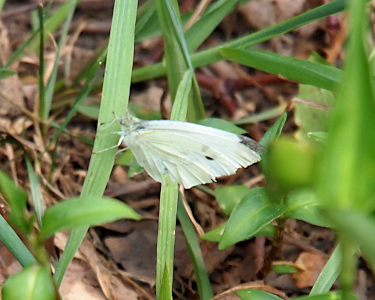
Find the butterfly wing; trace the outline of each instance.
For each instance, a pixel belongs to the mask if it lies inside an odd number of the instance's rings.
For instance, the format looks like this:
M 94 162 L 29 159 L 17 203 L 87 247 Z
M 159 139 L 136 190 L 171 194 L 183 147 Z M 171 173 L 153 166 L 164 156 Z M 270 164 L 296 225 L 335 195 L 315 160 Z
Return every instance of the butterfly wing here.
M 138 162 L 149 174 L 153 178 L 159 182 L 163 182 L 163 176 L 168 173 L 173 181 L 183 184 L 185 188 L 214 181 L 216 177 L 234 174 L 239 167 L 246 167 L 260 160 L 260 154 L 262 147 L 258 143 L 249 138 L 217 129 L 191 123 L 183 122 L 160 120 L 161 121 L 142 121 L 132 126 L 124 136 L 124 142 L 130 149 Z

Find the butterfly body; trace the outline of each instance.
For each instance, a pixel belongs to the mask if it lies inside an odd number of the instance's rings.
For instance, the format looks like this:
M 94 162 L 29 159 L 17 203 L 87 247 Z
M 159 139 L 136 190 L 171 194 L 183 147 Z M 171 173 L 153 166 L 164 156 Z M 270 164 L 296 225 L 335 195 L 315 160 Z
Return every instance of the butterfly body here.
M 264 150 L 262 146 L 250 138 L 221 130 L 192 123 L 166 120 L 157 120 L 147 121 L 138 119 L 129 115 L 120 119 L 121 131 L 120 143 L 124 143 L 132 152 L 137 161 L 155 181 L 162 182 L 165 174 L 169 175 L 172 181 L 183 184 L 186 189 L 197 185 L 215 181 L 217 177 L 234 174 L 241 167 L 246 167 L 260 160 L 260 153 Z

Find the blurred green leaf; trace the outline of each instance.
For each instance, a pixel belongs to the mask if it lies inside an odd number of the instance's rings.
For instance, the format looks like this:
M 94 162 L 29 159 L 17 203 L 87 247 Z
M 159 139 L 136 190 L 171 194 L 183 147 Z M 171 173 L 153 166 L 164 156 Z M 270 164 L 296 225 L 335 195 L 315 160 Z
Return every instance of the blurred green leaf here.
M 4 79 L 12 76 L 18 74 L 15 71 L 7 68 L 1 68 L 0 71 L 0 79 Z
M 41 266 L 37 264 L 33 264 L 28 266 L 18 273 L 8 278 L 3 285 L 2 290 L 2 299 L 5 300 L 26 299 L 31 300 L 54 300 L 58 299 L 57 288 L 56 290 L 55 285 L 51 275 L 51 271 L 48 266 Z
M 308 132 L 308 136 L 312 139 L 320 143 L 325 145 L 328 139 L 328 133 L 326 132 Z
M 309 144 L 296 141 L 288 137 L 283 137 L 271 143 L 268 147 L 265 158 L 265 162 L 262 167 L 268 179 L 270 191 L 282 194 L 286 194 L 296 188 L 309 187 L 314 183 L 316 171 L 318 170 L 318 153 L 316 148 Z
M 283 205 L 272 204 L 269 199 L 264 188 L 253 188 L 242 198 L 233 211 L 229 219 L 219 244 L 219 249 L 224 249 L 238 242 L 252 237 L 263 227 L 282 215 L 285 211 L 286 207 Z
M 237 292 L 237 295 L 243 300 L 281 300 L 283 299 L 279 297 L 274 295 L 260 290 L 252 289 L 245 289 Z
M 319 181 L 319 195 L 323 203 L 329 210 L 344 209 L 355 211 L 372 212 L 375 208 L 375 201 L 372 200 L 375 194 L 375 123 L 374 88 L 369 68 L 368 55 L 365 46 L 367 42 L 364 37 L 367 30 L 368 16 L 365 1 L 359 1 L 351 2 L 351 27 L 348 53 L 344 79 L 341 85 L 338 98 L 331 117 L 330 128 L 321 176 Z
M 327 211 L 326 215 L 329 220 L 332 221 L 334 228 L 340 232 L 342 237 L 354 241 L 360 248 L 362 253 L 373 272 L 375 271 L 375 236 L 369 233 L 375 232 L 375 216 L 369 216 L 363 212 L 343 210 L 336 207 L 334 210 Z M 371 201 L 375 201 L 372 198 Z
M 294 102 L 295 108 L 295 122 L 297 126 L 299 126 L 298 130 L 295 135 L 298 140 L 309 140 L 308 133 L 312 131 L 328 131 L 328 125 L 331 109 L 335 101 L 334 96 L 332 92 L 311 86 L 304 85 L 300 85 L 298 95 Z
M 10 207 L 10 222 L 20 230 L 27 234 L 31 230 L 30 223 L 26 219 L 26 212 L 27 208 L 26 208 L 28 196 L 26 192 L 20 187 L 15 184 L 12 179 L 7 176 L 1 169 L 0 172 L 0 192 Z
M 83 115 L 92 119 L 97 120 L 99 115 L 99 106 L 95 105 L 85 104 L 81 104 L 83 105 L 78 106 L 77 111 Z
M 298 273 L 298 270 L 294 267 L 290 265 L 286 264 L 278 264 L 273 266 L 273 271 L 277 273 L 278 274 L 287 274 Z
M 43 217 L 41 230 L 39 235 L 39 239 L 43 240 L 48 237 L 59 231 L 70 230 L 85 226 L 92 226 L 114 221 L 121 218 L 137 220 L 141 219 L 140 215 L 135 212 L 132 208 L 121 202 L 114 199 L 101 197 L 87 196 L 88 197 L 75 198 L 58 203 L 47 210 Z

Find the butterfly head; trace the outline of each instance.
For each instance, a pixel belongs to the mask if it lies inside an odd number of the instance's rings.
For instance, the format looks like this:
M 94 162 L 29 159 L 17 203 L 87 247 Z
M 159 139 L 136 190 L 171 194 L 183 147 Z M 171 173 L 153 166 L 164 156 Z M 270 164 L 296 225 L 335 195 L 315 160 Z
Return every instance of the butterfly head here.
M 128 112 L 127 112 L 125 116 L 119 118 L 119 120 L 120 124 L 123 129 L 128 129 L 135 125 L 135 124 L 139 123 L 140 120 L 137 118 L 133 116 Z

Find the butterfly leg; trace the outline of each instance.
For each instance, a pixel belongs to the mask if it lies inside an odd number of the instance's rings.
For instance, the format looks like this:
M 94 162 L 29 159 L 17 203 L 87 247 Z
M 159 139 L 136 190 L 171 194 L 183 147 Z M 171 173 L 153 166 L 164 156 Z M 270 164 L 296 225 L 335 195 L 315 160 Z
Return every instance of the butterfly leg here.
M 123 140 L 123 137 L 120 137 L 119 141 L 116 145 L 100 150 L 92 153 L 95 154 L 101 153 L 115 148 L 118 148 L 121 144 Z

